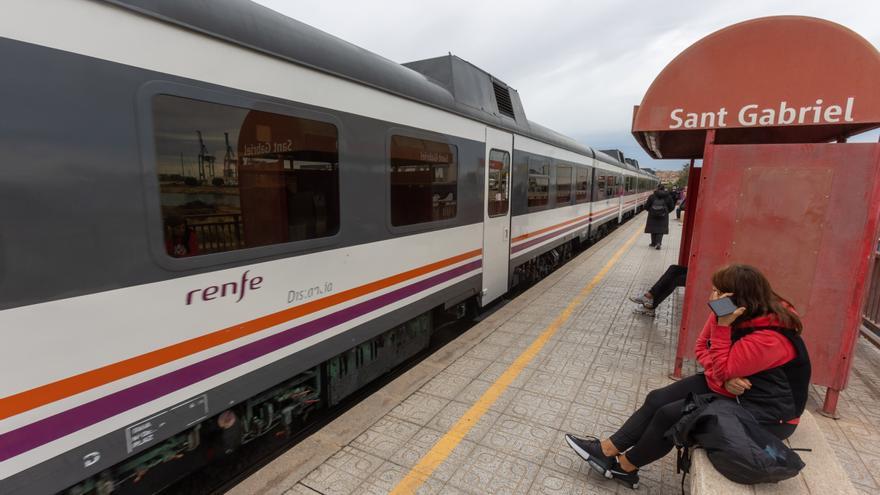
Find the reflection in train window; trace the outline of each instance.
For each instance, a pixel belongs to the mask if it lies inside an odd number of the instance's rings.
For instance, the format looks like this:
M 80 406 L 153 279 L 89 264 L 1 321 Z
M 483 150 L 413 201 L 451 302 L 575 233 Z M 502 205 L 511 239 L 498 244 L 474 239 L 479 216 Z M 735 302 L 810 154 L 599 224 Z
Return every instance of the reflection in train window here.
M 391 181 L 390 197 L 391 209 L 391 222 L 393 226 L 402 226 L 455 218 L 457 211 L 457 148 L 450 144 L 398 135 L 393 135 L 391 139 L 390 151 Z
M 171 257 L 184 257 L 331 236 L 339 230 L 339 190 L 337 130 L 334 125 L 324 122 L 166 95 L 156 95 L 153 100 L 156 155 L 166 250 Z
M 582 167 L 578 167 L 576 170 L 575 193 L 575 199 L 576 203 L 581 203 L 589 200 L 590 182 L 590 169 Z
M 594 200 L 603 200 L 607 198 L 606 191 L 607 193 L 606 184 L 606 176 L 604 171 L 597 169 L 595 197 Z
M 510 156 L 508 152 L 495 149 L 492 149 L 489 156 L 487 208 L 489 217 L 503 216 L 507 214 L 509 206 L 508 186 L 510 171 Z
M 530 157 L 529 162 L 528 193 L 528 207 L 539 207 L 547 205 L 549 200 L 550 165 L 549 160 Z
M 556 185 L 556 201 L 557 205 L 561 205 L 570 204 L 571 200 L 572 178 L 572 166 L 557 166 Z
M 606 185 L 606 194 L 605 194 L 607 198 L 612 198 L 617 196 L 618 185 L 620 182 L 620 177 L 613 175 L 608 175 Z

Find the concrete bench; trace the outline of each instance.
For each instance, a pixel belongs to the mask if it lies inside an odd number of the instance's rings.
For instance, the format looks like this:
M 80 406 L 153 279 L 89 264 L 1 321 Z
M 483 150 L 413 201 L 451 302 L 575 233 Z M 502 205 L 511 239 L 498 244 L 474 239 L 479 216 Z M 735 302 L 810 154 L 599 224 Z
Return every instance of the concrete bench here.
M 696 449 L 693 454 L 690 476 L 690 495 L 735 495 L 806 494 L 817 495 L 858 494 L 839 462 L 833 450 L 827 442 L 816 421 L 809 412 L 805 411 L 795 432 L 786 442 L 790 446 L 797 448 L 809 448 L 813 451 L 797 451 L 806 466 L 797 477 L 778 483 L 751 485 L 742 485 L 729 480 L 715 470 L 703 449 Z

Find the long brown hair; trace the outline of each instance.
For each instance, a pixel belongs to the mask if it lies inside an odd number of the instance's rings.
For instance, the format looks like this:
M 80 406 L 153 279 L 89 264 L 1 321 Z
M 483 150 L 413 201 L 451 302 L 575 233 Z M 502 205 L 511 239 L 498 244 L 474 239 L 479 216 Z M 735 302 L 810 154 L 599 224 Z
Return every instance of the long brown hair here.
M 736 321 L 741 322 L 772 313 L 779 319 L 782 326 L 794 329 L 799 335 L 804 327 L 799 317 L 792 309 L 792 305 L 774 291 L 766 277 L 757 268 L 743 264 L 731 264 L 715 272 L 712 277 L 713 286 L 722 293 L 734 293 L 731 297 L 736 304 L 747 309 Z

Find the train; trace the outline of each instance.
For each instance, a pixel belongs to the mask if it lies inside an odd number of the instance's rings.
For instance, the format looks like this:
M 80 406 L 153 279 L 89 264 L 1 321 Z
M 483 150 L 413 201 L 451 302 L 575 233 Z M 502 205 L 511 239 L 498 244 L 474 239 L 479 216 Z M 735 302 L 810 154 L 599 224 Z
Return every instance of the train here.
M 150 470 L 197 453 L 208 442 L 222 455 L 271 432 L 295 429 L 321 408 L 330 407 L 426 347 L 439 321 L 490 306 L 515 286 L 539 279 L 579 249 L 642 210 L 659 179 L 616 150 L 598 151 L 527 119 L 517 90 L 454 54 L 400 65 L 257 4 L 233 0 L 202 2 L 55 0 L 49 12 L 41 2 L 16 2 L 0 15 L 0 56 L 5 68 L 0 83 L 0 332 L 0 493 L 109 494 L 149 477 Z

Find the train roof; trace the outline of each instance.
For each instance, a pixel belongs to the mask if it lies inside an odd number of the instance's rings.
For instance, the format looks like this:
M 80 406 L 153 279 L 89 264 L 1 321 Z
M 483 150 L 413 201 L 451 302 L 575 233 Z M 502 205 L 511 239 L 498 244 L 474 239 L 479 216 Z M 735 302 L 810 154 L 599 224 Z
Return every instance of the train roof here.
M 407 63 L 402 65 L 256 3 L 239 0 L 212 0 L 209 5 L 205 2 L 170 0 L 105 0 L 111 3 L 145 15 L 343 78 L 412 100 L 448 111 L 549 144 L 591 157 L 622 168 L 628 168 L 624 163 L 581 144 L 568 137 L 527 119 L 517 91 L 495 77 L 461 58 L 451 55 Z

